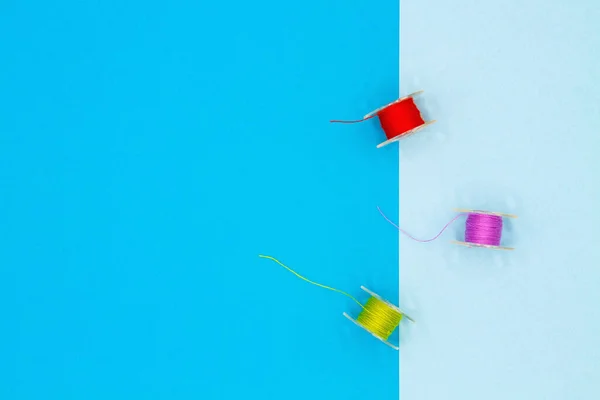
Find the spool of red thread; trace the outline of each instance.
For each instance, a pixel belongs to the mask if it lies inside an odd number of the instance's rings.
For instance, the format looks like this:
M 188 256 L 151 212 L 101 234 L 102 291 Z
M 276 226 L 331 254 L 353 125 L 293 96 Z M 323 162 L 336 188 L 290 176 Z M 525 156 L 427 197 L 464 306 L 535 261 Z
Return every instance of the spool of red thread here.
M 419 91 L 397 100 L 377 109 L 366 115 L 360 120 L 351 121 L 339 120 L 332 120 L 329 122 L 338 123 L 356 123 L 365 121 L 378 115 L 381 126 L 386 136 L 387 140 L 377 145 L 377 149 L 391 143 L 402 139 L 415 133 L 426 126 L 435 122 L 435 120 L 426 122 L 422 116 L 421 113 L 414 100 L 415 96 L 422 93 L 424 91 Z

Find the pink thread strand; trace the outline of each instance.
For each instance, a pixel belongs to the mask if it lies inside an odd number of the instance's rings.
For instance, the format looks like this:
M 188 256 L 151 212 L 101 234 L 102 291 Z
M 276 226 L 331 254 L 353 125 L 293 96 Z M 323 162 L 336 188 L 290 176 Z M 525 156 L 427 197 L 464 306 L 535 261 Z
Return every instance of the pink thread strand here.
M 425 240 L 416 238 L 410 234 L 406 231 L 402 229 L 387 217 L 382 211 L 379 206 L 377 208 L 380 213 L 389 223 L 395 227 L 402 233 L 413 240 L 423 243 L 430 242 L 435 240 L 454 222 L 460 217 L 461 217 L 467 214 L 460 214 L 456 215 L 453 219 L 448 222 L 436 236 L 430 239 Z

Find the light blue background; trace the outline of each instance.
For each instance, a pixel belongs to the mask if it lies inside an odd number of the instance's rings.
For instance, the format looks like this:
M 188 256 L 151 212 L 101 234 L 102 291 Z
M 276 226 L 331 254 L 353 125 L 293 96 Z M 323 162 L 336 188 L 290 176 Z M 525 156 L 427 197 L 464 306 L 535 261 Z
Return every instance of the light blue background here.
M 374 120 L 360 125 L 329 125 L 330 118 L 356 118 L 398 96 L 398 2 L 391 0 L 372 2 L 339 0 L 294 2 L 258 0 L 253 2 L 141 1 L 5 1 L 0 2 L 0 236 L 0 397 L 1 399 L 309 399 L 395 399 L 398 395 L 398 354 L 342 318 L 342 312 L 359 313 L 349 299 L 305 284 L 275 264 L 257 257 L 259 253 L 274 255 L 308 277 L 359 295 L 362 284 L 395 302 L 398 297 L 398 233 L 389 230 L 376 211 L 377 204 L 393 214 L 398 202 L 398 151 L 395 145 L 377 151 L 382 134 Z
M 600 225 L 600 158 L 600 3 L 592 0 L 561 1 L 555 0 L 464 1 L 415 0 L 401 3 L 401 93 L 424 89 L 420 104 L 437 124 L 400 144 L 400 218 L 402 226 L 416 235 L 431 236 L 451 218 L 455 207 L 485 209 L 517 214 L 519 218 L 510 222 L 505 244 L 517 247 L 514 252 L 479 251 L 449 244 L 464 232 L 464 220 L 458 223 L 437 242 L 422 245 L 400 237 L 401 297 L 417 321 L 408 334 L 401 355 L 401 400 L 451 399 L 580 400 L 600 399 L 600 256 L 597 230 Z

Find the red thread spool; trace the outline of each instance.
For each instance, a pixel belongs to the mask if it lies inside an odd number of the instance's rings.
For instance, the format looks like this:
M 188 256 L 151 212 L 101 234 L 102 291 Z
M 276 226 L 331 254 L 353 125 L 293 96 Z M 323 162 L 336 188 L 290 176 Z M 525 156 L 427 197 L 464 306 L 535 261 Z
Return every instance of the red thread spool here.
M 379 117 L 381 126 L 386 135 L 387 139 L 392 139 L 423 125 L 425 122 L 412 97 L 405 100 L 394 104 L 384 109 L 377 114 Z
M 425 122 L 420 111 L 414 101 L 413 97 L 421 93 L 423 92 L 419 91 L 395 101 L 368 114 L 363 119 L 354 121 L 333 120 L 329 122 L 348 123 L 356 123 L 365 121 L 378 115 L 381 126 L 386 136 L 387 140 L 376 147 L 380 148 L 388 144 L 406 137 L 412 134 L 426 126 L 436 121 L 431 121 Z

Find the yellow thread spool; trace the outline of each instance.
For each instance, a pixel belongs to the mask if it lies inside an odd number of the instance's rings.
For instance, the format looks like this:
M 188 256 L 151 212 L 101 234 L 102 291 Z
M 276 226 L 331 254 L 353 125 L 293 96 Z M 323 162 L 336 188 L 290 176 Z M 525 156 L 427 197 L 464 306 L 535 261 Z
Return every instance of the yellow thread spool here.
M 363 310 L 356 319 L 344 312 L 343 315 L 358 326 L 364 329 L 370 333 L 375 337 L 394 349 L 399 350 L 398 346 L 391 343 L 387 340 L 398 326 L 404 317 L 413 323 L 415 321 L 396 306 L 385 300 L 375 293 L 363 286 L 360 288 L 371 296 L 363 307 Z
M 412 322 L 415 321 L 397 307 L 385 300 L 375 293 L 363 286 L 360 287 L 371 296 L 364 305 L 351 295 L 343 291 L 310 280 L 302 276 L 276 259 L 270 256 L 259 255 L 259 257 L 272 260 L 306 282 L 326 289 L 340 293 L 350 298 L 363 308 L 363 309 L 356 319 L 344 312 L 343 315 L 358 326 L 364 329 L 370 333 L 375 337 L 394 349 L 399 350 L 398 346 L 391 343 L 387 340 L 405 317 Z

